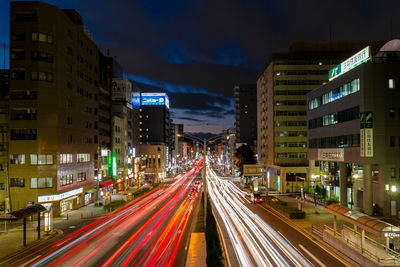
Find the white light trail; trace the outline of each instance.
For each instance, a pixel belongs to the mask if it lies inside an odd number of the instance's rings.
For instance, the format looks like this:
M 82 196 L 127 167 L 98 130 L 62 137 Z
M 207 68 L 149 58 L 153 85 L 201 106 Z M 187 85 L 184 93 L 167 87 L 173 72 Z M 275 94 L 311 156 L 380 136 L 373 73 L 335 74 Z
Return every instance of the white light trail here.
M 275 265 L 280 266 L 313 266 L 311 262 L 300 253 L 295 247 L 276 231 L 272 228 L 256 214 L 246 207 L 244 203 L 245 197 L 247 193 L 241 190 L 231 182 L 218 177 L 213 170 L 208 168 L 207 171 L 207 181 L 208 191 L 211 199 L 226 228 L 237 258 L 241 266 L 271 266 Z

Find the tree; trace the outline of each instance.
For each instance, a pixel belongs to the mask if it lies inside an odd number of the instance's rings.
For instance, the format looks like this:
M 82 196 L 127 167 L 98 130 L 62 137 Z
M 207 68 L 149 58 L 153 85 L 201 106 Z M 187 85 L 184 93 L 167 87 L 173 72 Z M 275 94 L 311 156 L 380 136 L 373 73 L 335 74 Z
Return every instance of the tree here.
M 236 149 L 234 157 L 234 163 L 239 169 L 241 176 L 243 173 L 243 165 L 246 164 L 254 164 L 258 163 L 256 161 L 255 154 L 252 150 L 248 145 L 243 145 Z

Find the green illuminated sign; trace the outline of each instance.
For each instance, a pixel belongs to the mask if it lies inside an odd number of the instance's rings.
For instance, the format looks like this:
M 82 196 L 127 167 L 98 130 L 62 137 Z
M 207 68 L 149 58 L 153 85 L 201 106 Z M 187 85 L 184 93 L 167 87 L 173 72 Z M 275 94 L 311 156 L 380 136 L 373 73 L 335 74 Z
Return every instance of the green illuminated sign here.
M 331 80 L 345 73 L 359 65 L 365 62 L 371 58 L 370 48 L 369 46 L 365 47 L 365 48 L 335 67 L 329 71 L 329 80 Z
M 115 177 L 117 176 L 117 161 L 115 156 L 113 156 L 112 159 L 112 176 Z

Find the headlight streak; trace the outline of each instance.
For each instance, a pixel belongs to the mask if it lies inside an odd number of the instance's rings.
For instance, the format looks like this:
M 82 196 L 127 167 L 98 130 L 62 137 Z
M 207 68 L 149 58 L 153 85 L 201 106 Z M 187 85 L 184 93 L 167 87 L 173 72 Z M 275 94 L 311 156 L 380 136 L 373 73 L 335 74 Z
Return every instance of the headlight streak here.
M 247 194 L 235 186 L 232 182 L 224 180 L 218 177 L 213 170 L 208 170 L 207 175 L 208 187 L 210 196 L 228 231 L 229 236 L 235 249 L 235 252 L 240 263 L 245 266 L 251 266 L 250 261 L 243 247 L 243 244 L 251 254 L 252 258 L 257 264 L 262 266 L 273 265 L 269 258 L 278 266 L 286 266 L 290 265 L 301 266 L 313 266 L 311 262 L 300 253 L 293 245 L 288 242 L 277 232 L 273 229 L 243 204 L 242 198 Z M 233 233 L 236 228 L 239 234 L 242 238 L 243 242 L 242 246 L 239 245 L 240 241 Z M 264 252 L 269 253 L 268 257 Z M 285 260 L 284 254 L 287 258 Z

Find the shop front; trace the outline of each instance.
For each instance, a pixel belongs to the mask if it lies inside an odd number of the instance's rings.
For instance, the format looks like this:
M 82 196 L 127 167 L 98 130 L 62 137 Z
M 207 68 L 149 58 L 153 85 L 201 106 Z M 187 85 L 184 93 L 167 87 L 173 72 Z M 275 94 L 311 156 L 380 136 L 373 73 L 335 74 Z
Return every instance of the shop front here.
M 82 205 L 81 200 L 82 195 L 83 191 L 83 188 L 79 188 L 77 189 L 71 190 L 63 193 L 52 195 L 42 196 L 38 196 L 38 203 L 42 204 L 46 206 L 52 206 L 54 210 L 54 216 L 56 217 L 60 215 L 61 213 L 78 208 Z

